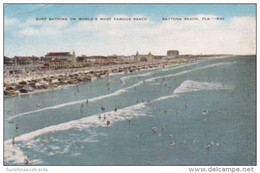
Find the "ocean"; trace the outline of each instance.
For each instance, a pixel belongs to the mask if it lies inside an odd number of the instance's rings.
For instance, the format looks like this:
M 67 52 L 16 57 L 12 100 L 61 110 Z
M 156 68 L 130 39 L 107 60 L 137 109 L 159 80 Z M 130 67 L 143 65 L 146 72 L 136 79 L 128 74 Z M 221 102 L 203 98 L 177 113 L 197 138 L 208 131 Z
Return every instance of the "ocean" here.
M 111 76 L 97 79 L 85 84 L 42 93 L 16 97 L 4 98 L 4 165 L 24 165 L 24 158 L 28 156 L 30 165 L 68 165 L 72 166 L 81 165 L 169 165 L 177 166 L 188 165 L 256 165 L 256 56 L 234 56 L 225 58 L 221 57 L 163 68 Z M 15 137 L 15 143 L 12 145 L 12 137 Z M 110 124 L 106 125 L 109 119 Z

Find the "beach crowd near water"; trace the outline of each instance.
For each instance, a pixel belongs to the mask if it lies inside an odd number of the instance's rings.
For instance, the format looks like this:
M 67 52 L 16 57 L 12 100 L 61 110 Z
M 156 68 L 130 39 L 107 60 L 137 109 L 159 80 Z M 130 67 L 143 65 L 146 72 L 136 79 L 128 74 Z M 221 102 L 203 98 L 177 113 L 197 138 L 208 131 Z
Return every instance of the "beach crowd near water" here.
M 147 70 L 151 70 L 157 68 L 161 68 L 183 63 L 193 62 L 194 60 L 198 60 L 203 58 L 195 58 L 197 59 L 192 58 L 188 59 L 187 58 L 183 59 L 179 59 L 174 61 L 163 61 L 145 62 L 141 62 L 129 64 L 114 65 L 82 68 L 74 68 L 53 70 L 37 71 L 31 71 L 20 74 L 8 74 L 4 75 L 4 96 L 12 96 L 29 94 L 49 91 L 49 90 L 61 88 L 65 86 L 74 86 L 80 84 L 89 82 L 94 79 L 111 75 L 136 72 Z

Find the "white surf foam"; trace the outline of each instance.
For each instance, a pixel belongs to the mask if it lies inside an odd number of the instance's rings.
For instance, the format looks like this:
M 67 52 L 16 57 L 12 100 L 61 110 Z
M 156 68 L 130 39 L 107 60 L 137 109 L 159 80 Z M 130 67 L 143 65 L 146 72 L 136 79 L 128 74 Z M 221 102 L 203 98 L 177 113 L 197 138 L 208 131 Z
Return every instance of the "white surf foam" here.
M 226 86 L 222 84 L 218 83 L 210 82 L 199 82 L 190 80 L 186 80 L 188 81 L 185 81 L 177 88 L 174 90 L 175 95 L 176 94 L 190 92 L 196 91 L 207 90 L 216 90 L 227 89 L 231 89 L 231 86 Z
M 152 83 L 149 85 L 163 85 L 160 83 Z
M 30 160 L 30 165 L 38 165 L 44 162 L 40 159 L 36 159 L 34 160 Z
M 196 62 L 195 62 L 187 64 L 183 64 L 170 67 L 161 69 L 161 71 L 169 71 L 181 68 L 190 66 L 195 65 L 200 63 L 202 62 L 198 61 Z
M 187 70 L 185 71 L 184 71 L 172 74 L 166 75 L 155 77 L 148 79 L 145 80 L 145 82 L 152 82 L 158 79 L 164 78 L 173 77 L 188 73 L 192 71 L 193 70 Z
M 220 66 L 227 65 L 231 65 L 236 63 L 236 61 L 234 61 L 232 62 L 218 63 L 208 65 L 196 68 L 195 70 L 200 70 L 204 69 L 209 68 Z
M 83 119 L 74 120 L 56 125 L 53 125 L 48 127 L 24 134 L 15 138 L 16 144 L 18 142 L 22 142 L 26 141 L 26 145 L 34 145 L 34 143 L 38 141 L 33 141 L 31 140 L 39 136 L 47 134 L 56 132 L 63 131 L 75 128 L 78 129 L 88 129 L 91 127 L 97 127 L 99 126 L 108 127 L 105 120 L 100 120 L 98 119 L 98 115 L 93 115 L 93 116 L 82 118 Z M 145 103 L 140 103 L 138 104 L 121 109 L 117 110 L 117 112 L 113 111 L 102 113 L 102 118 L 105 113 L 107 118 L 105 119 L 110 120 L 111 124 L 110 126 L 114 123 L 118 121 L 121 121 L 130 119 L 136 116 L 145 116 L 146 114 L 142 111 L 145 106 Z M 12 144 L 12 140 L 10 139 L 4 142 L 4 160 L 5 162 L 12 161 L 15 163 L 23 163 L 25 157 L 23 153 L 20 149 L 15 143 L 14 147 Z
M 22 135 L 15 138 L 16 143 L 17 142 L 22 141 L 27 141 L 38 136 L 50 133 L 67 130 L 74 128 L 78 128 L 79 129 L 84 128 L 88 128 L 91 126 L 106 126 L 106 122 L 98 120 L 98 115 L 91 115 L 93 116 L 82 118 L 83 119 L 74 120 L 56 125 L 54 125 L 25 134 Z M 141 103 L 132 106 L 121 109 L 120 108 L 117 112 L 113 111 L 102 113 L 103 114 L 101 115 L 106 114 L 107 120 L 108 118 L 111 122 L 111 123 L 116 121 L 119 120 L 123 120 L 128 116 L 136 116 L 145 115 L 135 110 L 141 109 L 145 107 L 145 103 Z M 4 142 L 7 144 L 11 143 L 11 139 L 8 140 Z
M 160 76 L 151 78 L 144 80 L 147 82 L 152 82 L 159 79 L 164 78 L 174 77 L 185 74 L 195 71 L 205 69 L 214 67 L 218 66 L 227 65 L 231 65 L 237 62 L 235 62 L 235 61 L 233 62 L 221 63 L 217 63 L 204 66 L 195 68 L 193 69 L 187 70 L 180 72 L 172 74 Z
M 41 143 L 39 146 L 40 139 L 35 139 L 36 137 L 47 134 L 72 129 L 77 129 L 81 130 L 85 129 L 89 130 L 90 127 L 96 127 L 100 126 L 104 127 L 108 127 L 105 120 L 99 120 L 97 114 L 89 117 L 82 118 L 77 120 L 74 120 L 56 125 L 53 125 L 48 127 L 24 134 L 15 138 L 16 144 L 13 146 L 10 139 L 4 142 L 5 149 L 4 152 L 4 158 L 5 162 L 12 161 L 15 163 L 23 163 L 25 157 L 23 153 L 18 146 L 17 143 L 22 142 L 27 142 L 25 143 L 21 143 L 27 147 L 45 151 L 48 148 L 41 149 L 45 145 Z M 135 105 L 127 107 L 117 110 L 117 112 L 113 111 L 102 113 L 102 118 L 104 114 L 106 114 L 106 119 L 111 121 L 111 123 L 110 128 L 113 123 L 120 121 L 128 120 L 134 117 L 139 116 L 150 116 L 143 111 L 147 103 L 140 103 Z M 178 97 L 177 93 L 172 95 L 164 96 L 151 100 L 152 103 L 155 102 L 167 99 Z M 60 147 L 50 146 L 54 153 L 55 152 L 59 153 L 68 152 L 69 149 L 65 147 L 64 151 L 60 151 Z M 98 142 L 97 140 L 93 140 L 88 137 L 84 142 Z M 34 164 L 39 164 L 43 162 L 40 160 L 35 160 Z
M 151 101 L 152 102 L 156 102 L 168 99 L 172 98 L 176 98 L 180 96 L 176 94 L 171 94 L 173 95 L 163 96 L 158 98 Z
M 124 85 L 125 83 L 125 81 L 131 78 L 133 78 L 144 77 L 153 75 L 153 73 L 151 72 L 146 73 L 137 75 L 134 75 L 122 77 L 120 79 L 123 83 Z
M 13 164 L 23 163 L 24 161 L 25 156 L 21 150 L 16 144 L 14 145 L 13 146 L 11 140 L 9 140 L 5 142 L 4 147 L 4 162 L 8 162 L 12 161 L 15 163 Z
M 86 101 L 86 99 L 82 100 L 66 103 L 53 106 L 47 107 L 32 111 L 26 112 L 19 114 L 13 116 L 6 120 L 8 120 L 9 121 L 16 118 L 26 115 L 43 111 L 48 110 L 54 109 L 58 109 L 67 106 L 69 106 L 77 104 L 85 103 Z M 116 96 L 117 96 L 123 93 L 127 92 L 127 90 L 131 89 L 144 83 L 141 81 L 137 83 L 128 87 L 121 89 L 118 90 L 113 93 L 105 95 L 92 98 L 88 99 L 88 102 L 93 102 L 104 99 L 109 97 Z

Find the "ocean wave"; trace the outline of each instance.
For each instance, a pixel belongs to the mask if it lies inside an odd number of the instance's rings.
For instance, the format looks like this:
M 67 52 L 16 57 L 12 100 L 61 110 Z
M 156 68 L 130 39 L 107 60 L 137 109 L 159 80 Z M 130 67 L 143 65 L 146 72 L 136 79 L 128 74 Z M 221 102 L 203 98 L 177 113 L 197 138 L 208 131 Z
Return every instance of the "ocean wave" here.
M 53 106 L 43 108 L 32 111 L 21 113 L 13 116 L 6 120 L 8 120 L 9 121 L 16 118 L 26 115 L 43 111 L 48 110 L 54 109 L 58 109 L 67 106 L 69 106 L 77 104 L 85 103 L 86 101 L 86 99 L 82 100 L 76 101 L 66 103 Z M 93 102 L 107 98 L 114 96 L 117 96 L 123 93 L 127 92 L 127 90 L 131 89 L 144 83 L 141 81 L 137 83 L 128 87 L 120 89 L 110 94 L 105 95 L 92 98 L 88 99 L 88 102 Z
M 122 77 L 119 79 L 121 80 L 124 85 L 125 83 L 125 81 L 131 78 L 133 78 L 144 77 L 153 75 L 153 73 L 151 72 L 147 72 L 149 73 L 138 74 L 140 75 L 134 75 Z
M 174 77 L 185 74 L 199 70 L 201 70 L 214 67 L 226 65 L 231 65 L 237 62 L 235 61 L 233 62 L 221 63 L 217 63 L 209 65 L 201 66 L 203 67 L 198 67 L 193 69 L 187 70 L 180 72 L 172 74 L 165 75 L 151 78 L 145 80 L 145 82 L 152 82 L 159 79 L 165 78 Z
M 168 99 L 173 98 L 179 97 L 179 95 L 175 94 L 171 94 L 173 95 L 163 96 L 158 98 L 151 101 L 152 102 L 156 102 Z
M 25 157 L 23 153 L 19 147 L 19 145 L 23 145 L 29 148 L 34 149 L 41 152 L 46 152 L 44 151 L 49 149 L 43 144 L 49 141 L 42 141 L 37 137 L 51 133 L 73 129 L 88 130 L 92 127 L 112 127 L 113 123 L 120 121 L 130 120 L 134 117 L 141 116 L 149 116 L 149 114 L 144 111 L 145 106 L 150 103 L 141 103 L 134 105 L 120 109 L 116 111 L 110 111 L 101 114 L 103 115 L 105 114 L 107 120 L 110 120 L 111 124 L 110 126 L 107 126 L 105 120 L 99 120 L 98 114 L 93 115 L 89 117 L 85 117 L 80 119 L 67 122 L 47 127 L 30 132 L 19 136 L 15 138 L 16 144 L 12 146 L 12 141 L 11 139 L 4 141 L 4 161 L 7 162 L 19 163 L 23 163 Z M 50 155 L 57 153 L 66 153 L 70 150 L 66 145 L 64 149 L 56 146 L 50 146 L 51 152 L 47 154 Z M 152 103 L 160 101 L 167 99 L 178 97 L 178 94 L 173 94 L 164 96 L 151 100 L 151 104 Z M 97 142 L 99 141 L 92 138 L 95 136 L 99 134 L 93 134 L 89 133 L 92 135 L 81 142 Z M 43 162 L 40 160 L 35 160 L 35 164 L 39 164 Z M 57 142 L 61 142 L 57 139 L 50 139 L 49 140 L 54 140 Z
M 160 71 L 169 71 L 181 68 L 190 66 L 195 65 L 200 63 L 202 62 L 198 61 L 196 62 L 185 64 L 177 65 L 170 67 L 161 69 Z
M 226 65 L 231 65 L 236 63 L 236 61 L 231 61 L 233 62 L 218 63 L 208 65 L 196 68 L 195 70 L 200 70 L 214 67 Z
M 23 163 L 25 157 L 23 153 L 19 147 L 18 143 L 20 142 L 28 148 L 35 148 L 38 150 L 45 150 L 40 148 L 44 146 L 42 143 L 39 147 L 38 145 L 43 142 L 39 138 L 35 139 L 36 137 L 44 135 L 51 133 L 73 129 L 79 129 L 81 130 L 88 129 L 91 127 L 109 127 L 106 125 L 106 121 L 98 119 L 98 113 L 89 117 L 87 117 L 51 126 L 40 129 L 21 135 L 15 138 L 16 144 L 12 146 L 12 141 L 11 139 L 4 141 L 4 161 L 7 162 L 12 161 L 15 163 Z M 135 105 L 123 108 L 116 111 L 117 112 L 113 111 L 102 113 L 102 115 L 106 114 L 106 119 L 111 121 L 111 123 L 110 128 L 113 123 L 120 121 L 125 121 L 137 116 L 150 116 L 143 111 L 147 103 L 140 103 Z M 163 96 L 156 99 L 151 100 L 151 103 L 167 99 L 178 97 L 178 95 L 174 94 L 173 95 Z M 65 147 L 64 151 L 60 151 L 60 148 L 53 146 L 51 146 L 52 151 L 59 153 L 68 152 L 69 149 Z M 82 140 L 85 142 L 99 142 L 91 138 L 86 138 L 88 139 Z M 41 161 L 37 162 L 34 163 L 41 163 Z M 57 138 L 56 141 L 60 141 Z M 96 135 L 91 135 L 94 136 Z
M 4 143 L 4 162 L 9 162 L 13 161 L 14 165 L 15 164 L 23 163 L 24 161 L 25 156 L 21 149 L 15 144 L 16 145 L 12 145 L 12 141 L 10 140 L 9 140 Z
M 231 89 L 231 86 L 226 86 L 222 84 L 218 83 L 210 82 L 199 82 L 190 80 L 186 80 L 177 88 L 174 91 L 175 94 L 190 92 L 196 91 L 207 90 L 216 90 L 227 89 Z
M 152 82 L 158 79 L 166 78 L 171 77 L 173 77 L 188 73 L 192 71 L 193 70 L 188 70 L 184 71 L 172 74 L 166 75 L 155 77 L 148 79 L 145 80 L 145 82 Z
M 30 140 L 39 136 L 44 135 L 51 133 L 68 130 L 71 129 L 86 129 L 92 127 L 99 127 L 97 126 L 107 127 L 106 122 L 106 121 L 98 119 L 98 114 L 83 118 L 82 119 L 74 120 L 56 125 L 54 125 L 33 131 L 22 135 L 15 138 L 16 143 L 17 143 L 25 141 L 32 145 L 37 141 L 30 141 Z M 142 111 L 137 110 L 142 109 L 145 107 L 145 103 L 141 103 L 121 109 L 120 109 L 116 111 L 117 112 L 113 111 L 102 113 L 106 115 L 106 119 L 111 121 L 111 125 L 116 122 L 130 119 L 136 116 L 143 116 L 147 115 Z M 12 145 L 12 139 L 11 139 L 4 141 L 4 158 L 5 162 L 12 161 L 15 163 L 22 163 L 25 157 L 23 153 L 18 146 L 19 145 Z

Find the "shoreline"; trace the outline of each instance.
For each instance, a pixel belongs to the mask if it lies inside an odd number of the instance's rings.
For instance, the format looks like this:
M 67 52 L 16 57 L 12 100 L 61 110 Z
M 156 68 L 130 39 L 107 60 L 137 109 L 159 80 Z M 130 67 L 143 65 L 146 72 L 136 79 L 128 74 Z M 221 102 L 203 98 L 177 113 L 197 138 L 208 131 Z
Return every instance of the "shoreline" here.
M 215 58 L 213 57 L 200 57 L 202 58 L 190 59 L 178 59 L 178 61 L 156 61 L 147 63 L 147 62 L 144 63 L 140 62 L 131 64 L 127 64 L 107 66 L 102 66 L 86 68 L 61 69 L 57 70 L 50 70 L 46 72 L 34 74 L 31 77 L 26 74 L 22 74 L 18 75 L 19 82 L 14 76 L 8 77 L 4 77 L 4 83 L 11 83 L 11 84 L 15 83 L 19 85 L 18 83 L 23 81 L 27 83 L 33 80 L 39 80 L 45 78 L 49 79 L 50 78 L 56 80 L 60 77 L 67 77 L 72 75 L 76 75 L 78 76 L 84 73 L 84 77 L 87 73 L 88 76 L 92 71 L 94 74 L 101 73 L 103 74 L 97 77 L 92 75 L 90 80 L 71 84 L 65 83 L 67 84 L 61 84 L 56 87 L 52 87 L 48 85 L 47 89 L 40 89 L 32 88 L 26 93 L 21 93 L 15 89 L 19 93 L 13 94 L 7 94 L 9 95 L 4 94 L 4 98 L 8 98 L 18 96 L 24 96 L 34 94 L 38 94 L 46 92 L 49 92 L 61 89 L 69 88 L 77 86 L 81 84 L 85 84 L 92 81 L 98 79 L 96 78 L 101 78 L 118 75 L 127 74 L 138 72 L 154 70 L 155 69 L 171 67 L 171 66 L 189 63 L 206 60 L 210 58 Z M 8 85 L 4 87 L 4 91 L 8 91 L 6 89 Z M 133 72 L 130 70 L 134 68 Z M 112 71 L 116 69 L 119 71 Z M 52 73 L 57 72 L 56 75 Z M 121 69 L 122 71 L 118 70 Z

